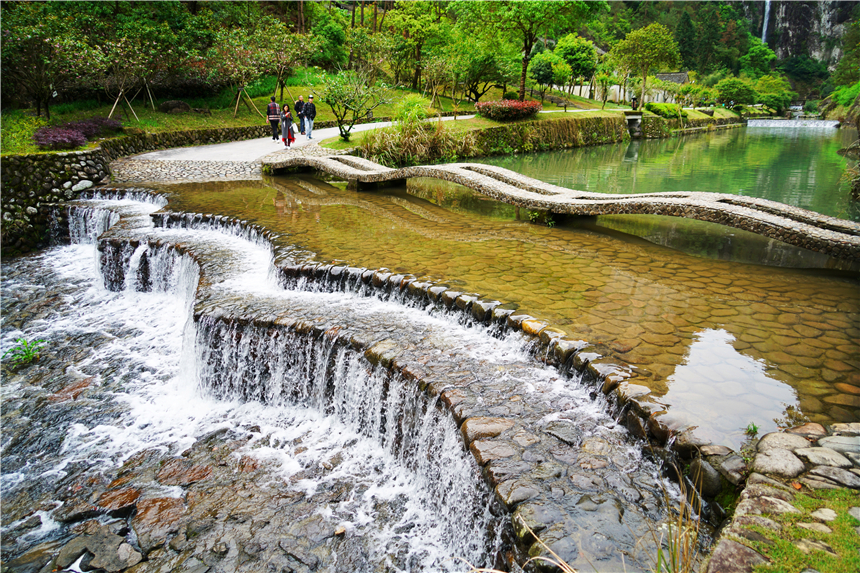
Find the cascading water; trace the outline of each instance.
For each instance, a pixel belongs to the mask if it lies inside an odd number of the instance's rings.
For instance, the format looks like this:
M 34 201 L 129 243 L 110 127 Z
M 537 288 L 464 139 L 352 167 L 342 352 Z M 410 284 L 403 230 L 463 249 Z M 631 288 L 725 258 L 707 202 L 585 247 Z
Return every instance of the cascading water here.
M 559 542 L 607 568 L 630 562 L 648 515 L 659 511 L 662 495 L 654 466 L 643 462 L 640 451 L 584 385 L 532 362 L 519 337 L 495 339 L 485 331 L 396 302 L 345 292 L 286 291 L 276 283 L 271 244 L 249 227 L 213 218 L 151 216 L 155 202 L 131 206 L 120 196 L 111 207 L 124 215 L 98 241 L 100 278 L 84 262 L 93 248 L 76 244 L 23 260 L 4 279 L 4 293 L 26 292 L 36 276 L 52 305 L 49 316 L 33 309 L 26 296 L 4 296 L 3 350 L 19 336 L 49 340 L 48 358 L 4 388 L 3 496 L 5 538 L 19 540 L 4 549 L 4 560 L 29 557 L 40 542 L 60 547 L 75 533 L 98 531 L 125 536 L 138 556 L 160 559 L 164 567 L 207 565 L 213 571 L 256 571 L 265 566 L 298 570 L 411 571 L 462 570 L 458 557 L 479 565 L 497 565 L 511 546 L 510 517 L 490 493 L 474 458 L 478 454 L 503 499 L 534 499 L 535 512 L 563 521 L 549 529 L 548 540 L 576 524 Z M 459 418 L 506 420 L 516 424 L 508 450 L 477 438 L 467 452 L 450 410 Z M 78 204 L 73 213 L 102 218 L 84 206 L 108 207 L 101 198 Z M 583 497 L 569 490 L 572 482 L 587 491 L 598 483 L 602 492 Z M 27 441 L 32 419 L 41 419 L 37 443 Z M 115 500 L 119 494 L 140 496 L 126 506 Z M 54 475 L 56 488 L 38 481 Z
M 770 0 L 765 0 L 765 9 L 762 28 L 761 41 L 766 44 L 767 38 L 767 33 L 769 17 L 770 10 L 771 4 Z

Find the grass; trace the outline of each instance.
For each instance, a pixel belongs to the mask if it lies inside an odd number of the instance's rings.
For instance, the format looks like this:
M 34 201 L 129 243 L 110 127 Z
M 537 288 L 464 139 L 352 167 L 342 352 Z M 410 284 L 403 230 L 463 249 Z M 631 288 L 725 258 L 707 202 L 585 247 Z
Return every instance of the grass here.
M 755 526 L 751 528 L 772 542 L 752 542 L 752 547 L 771 560 L 771 564 L 754 568 L 757 573 L 795 573 L 811 567 L 821 573 L 853 573 L 860 570 L 860 536 L 855 528 L 860 526 L 860 522 L 847 514 L 850 508 L 860 506 L 860 492 L 848 489 L 820 490 L 810 494 L 797 494 L 792 504 L 802 512 L 798 514 L 785 514 L 768 517 L 782 524 L 782 530 L 778 532 Z M 836 520 L 826 523 L 833 533 L 821 533 L 797 527 L 798 523 L 818 522 L 809 514 L 821 508 L 830 508 L 838 514 Z M 837 555 L 833 556 L 820 550 L 806 555 L 791 542 L 800 539 L 818 540 L 828 544 Z
M 17 344 L 5 352 L 2 357 L 11 356 L 10 360 L 14 366 L 19 366 L 29 364 L 39 359 L 40 351 L 44 348 L 45 339 L 40 339 L 29 341 L 23 338 L 16 339 Z

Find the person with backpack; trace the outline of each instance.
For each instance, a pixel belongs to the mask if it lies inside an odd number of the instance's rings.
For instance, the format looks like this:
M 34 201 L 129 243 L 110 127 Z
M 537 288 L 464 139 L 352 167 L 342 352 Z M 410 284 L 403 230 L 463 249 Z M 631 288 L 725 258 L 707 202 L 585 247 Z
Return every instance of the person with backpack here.
M 272 131 L 272 137 L 275 142 L 279 142 L 279 135 L 280 107 L 276 102 L 275 96 L 271 96 L 271 101 L 267 107 L 267 118 L 270 124 Z
M 313 95 L 309 95 L 308 101 L 303 108 L 303 114 L 305 121 L 305 128 L 307 136 L 307 139 L 312 139 L 312 132 L 314 119 L 316 115 L 316 109 L 313 100 Z
M 305 128 L 304 121 L 303 110 L 305 103 L 301 94 L 298 100 L 294 103 L 294 107 L 299 123 L 299 130 L 302 135 L 306 134 L 305 133 Z

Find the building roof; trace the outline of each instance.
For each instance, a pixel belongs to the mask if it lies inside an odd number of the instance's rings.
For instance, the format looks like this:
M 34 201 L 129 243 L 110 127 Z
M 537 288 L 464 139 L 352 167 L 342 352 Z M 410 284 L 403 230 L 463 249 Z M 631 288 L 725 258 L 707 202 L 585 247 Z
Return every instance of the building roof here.
M 675 83 L 679 84 L 683 84 L 689 82 L 689 77 L 688 72 L 677 72 L 673 73 L 662 73 L 654 74 L 656 78 L 662 81 L 666 81 Z

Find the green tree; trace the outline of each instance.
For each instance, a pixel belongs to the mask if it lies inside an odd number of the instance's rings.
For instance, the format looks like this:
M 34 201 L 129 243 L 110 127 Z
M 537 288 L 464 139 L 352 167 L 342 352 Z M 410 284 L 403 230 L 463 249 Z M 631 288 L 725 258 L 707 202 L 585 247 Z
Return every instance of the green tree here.
M 679 58 L 678 47 L 671 33 L 665 26 L 655 23 L 630 33 L 612 49 L 612 56 L 613 61 L 621 62 L 621 65 L 637 73 L 642 80 L 641 87 L 641 103 L 644 104 L 647 87 L 647 77 L 652 70 L 672 68 L 677 65 Z
M 695 26 L 689 13 L 685 10 L 682 14 L 675 35 L 679 48 L 679 53 L 682 67 L 687 70 L 691 70 L 695 68 L 697 56 L 697 31 Z
M 777 58 L 776 54 L 764 43 L 757 39 L 752 38 L 750 44 L 749 50 L 745 55 L 740 57 L 740 63 L 741 71 L 750 77 L 757 78 L 769 73 L 771 69 L 771 65 Z
M 400 45 L 400 50 L 406 50 L 411 60 L 412 74 L 411 83 L 412 89 L 419 89 L 420 85 L 424 59 L 424 52 L 426 44 L 439 34 L 440 23 L 433 13 L 433 3 L 423 0 L 397 3 L 387 19 L 387 23 L 395 33 L 401 35 L 403 39 Z
M 578 78 L 590 78 L 594 73 L 597 66 L 597 53 L 593 43 L 590 41 L 573 34 L 568 34 L 559 40 L 553 52 L 561 57 L 571 68 L 571 75 L 569 80 L 572 87 Z
M 35 102 L 39 116 L 44 108 L 46 116 L 50 119 L 49 105 L 55 94 L 75 85 L 96 68 L 93 64 L 96 53 L 77 33 L 76 27 L 70 22 L 49 11 L 50 6 L 44 3 L 22 3 L 3 9 L 1 55 L 4 79 L 7 91 L 11 85 L 26 98 L 30 98 Z
M 459 0 L 451 3 L 451 10 L 459 19 L 469 23 L 474 28 L 484 28 L 491 27 L 501 33 L 514 35 L 519 41 L 522 56 L 519 91 L 519 99 L 524 100 L 526 79 L 531 51 L 540 36 L 544 33 L 564 28 L 575 28 L 585 20 L 599 12 L 605 12 L 607 8 L 606 2 L 561 1 L 515 0 L 495 2 L 479 2 L 464 0 Z
M 351 131 L 356 122 L 381 105 L 391 102 L 387 92 L 387 88 L 383 85 L 370 85 L 366 75 L 354 70 L 347 70 L 336 74 L 329 79 L 321 100 L 330 107 L 335 116 L 338 126 L 340 137 L 345 141 L 350 141 Z
M 843 38 L 843 56 L 837 65 L 832 78 L 835 86 L 848 86 L 860 81 L 860 5 L 854 9 L 854 19 L 846 24 L 846 32 Z
M 529 76 L 541 87 L 541 96 L 542 100 L 548 86 L 553 82 L 554 76 L 553 63 L 563 61 L 560 57 L 548 51 L 536 54 L 531 60 L 529 64 L 528 71 Z
M 753 104 L 758 100 L 758 95 L 752 84 L 745 80 L 738 78 L 731 77 L 720 81 L 715 87 L 718 94 L 718 98 L 722 103 L 747 104 Z
M 334 69 L 347 63 L 348 54 L 345 46 L 346 38 L 346 27 L 345 23 L 340 22 L 338 18 L 326 12 L 321 12 L 317 21 L 312 28 L 312 35 L 319 38 L 320 46 L 319 51 L 314 53 L 310 62 L 328 69 Z
M 698 40 L 697 44 L 698 62 L 697 71 L 703 75 L 714 71 L 717 66 L 717 55 L 722 27 L 719 11 L 715 2 L 705 2 L 701 4 L 700 15 L 698 26 Z
M 758 102 L 763 104 L 773 109 L 778 113 L 782 113 L 796 95 L 792 90 L 790 84 L 784 77 L 769 75 L 764 75 L 758 79 L 755 85 L 755 90 L 758 94 Z

